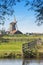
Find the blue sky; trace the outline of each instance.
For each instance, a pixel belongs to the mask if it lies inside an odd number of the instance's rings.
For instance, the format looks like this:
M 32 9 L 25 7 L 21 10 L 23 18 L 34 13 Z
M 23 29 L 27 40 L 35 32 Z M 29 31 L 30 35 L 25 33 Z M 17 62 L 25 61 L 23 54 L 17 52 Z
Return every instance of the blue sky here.
M 16 17 L 18 30 L 22 31 L 23 33 L 30 32 L 43 33 L 43 29 L 42 31 L 43 28 L 43 25 L 42 25 L 38 27 L 34 21 L 35 21 L 35 16 L 33 11 L 28 11 L 28 9 L 27 11 L 28 7 L 24 7 L 25 3 L 23 2 L 19 3 L 17 3 L 16 6 L 13 7 L 15 10 L 14 14 L 15 16 Z M 6 20 L 4 28 L 5 26 L 6 30 L 9 28 L 9 23 L 13 21 L 14 21 L 14 16 L 10 16 L 9 18 L 11 19 L 7 20 Z M 6 17 L 8 18 L 7 15 Z

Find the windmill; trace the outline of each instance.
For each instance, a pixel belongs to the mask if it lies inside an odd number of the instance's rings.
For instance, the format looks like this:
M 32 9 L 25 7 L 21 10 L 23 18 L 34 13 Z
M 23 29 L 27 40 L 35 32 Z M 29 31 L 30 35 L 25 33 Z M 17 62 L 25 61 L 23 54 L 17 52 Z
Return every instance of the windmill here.
M 13 34 L 18 30 L 17 23 L 15 16 L 14 17 L 14 21 L 10 23 L 10 33 Z

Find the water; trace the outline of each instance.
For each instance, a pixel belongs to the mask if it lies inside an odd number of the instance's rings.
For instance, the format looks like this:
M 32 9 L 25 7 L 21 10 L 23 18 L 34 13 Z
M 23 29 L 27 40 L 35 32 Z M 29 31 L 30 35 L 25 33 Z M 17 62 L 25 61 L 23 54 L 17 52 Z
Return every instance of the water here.
M 13 60 L 15 59 L 12 60 L 8 59 L 10 60 L 6 59 L 2 59 L 1 61 L 0 59 L 0 65 L 43 65 L 43 60 L 27 60 L 17 59 Z

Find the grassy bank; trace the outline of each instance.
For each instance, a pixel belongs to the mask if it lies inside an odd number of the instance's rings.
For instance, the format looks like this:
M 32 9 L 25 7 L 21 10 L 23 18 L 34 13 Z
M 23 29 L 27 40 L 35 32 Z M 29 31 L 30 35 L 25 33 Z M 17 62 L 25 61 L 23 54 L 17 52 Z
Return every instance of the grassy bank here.
M 18 56 L 22 54 L 22 42 L 19 42 L 11 41 L 7 43 L 4 43 L 4 42 L 0 44 L 0 57 L 8 56 L 10 54 L 15 55 L 13 56 L 17 57 L 18 54 Z
M 27 42 L 31 41 L 35 39 L 40 38 L 43 40 L 43 36 L 41 35 L 36 35 L 38 36 L 32 35 L 34 36 L 28 35 L 13 35 L 15 36 L 11 35 L 13 36 L 9 35 L 5 35 L 5 37 L 4 35 L 0 41 L 0 58 L 6 58 L 4 57 L 8 58 L 6 57 L 13 58 L 18 58 L 23 56 L 22 53 L 23 55 L 22 50 L 22 44 L 23 44 Z M 39 52 L 43 53 L 43 47 L 41 45 L 42 49 L 39 47 L 38 49 L 38 53 Z M 41 49 L 41 51 L 39 50 Z

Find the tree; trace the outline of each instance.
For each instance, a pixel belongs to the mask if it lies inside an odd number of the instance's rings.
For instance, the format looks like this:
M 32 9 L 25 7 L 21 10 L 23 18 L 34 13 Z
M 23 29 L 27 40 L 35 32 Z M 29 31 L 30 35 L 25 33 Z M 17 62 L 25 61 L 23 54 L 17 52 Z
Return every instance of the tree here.
M 13 15 L 14 11 L 13 6 L 15 6 L 17 2 L 25 1 L 25 5 L 28 6 L 28 10 L 30 10 L 30 9 L 35 11 L 37 13 L 36 18 L 36 23 L 37 21 L 39 26 L 40 25 L 43 23 L 43 0 L 0 0 L 0 20 L 4 20 L 5 19 L 5 15 Z M 30 7 L 30 8 L 29 9 L 29 7 Z
M 34 22 L 38 22 L 38 26 L 39 25 L 43 24 L 43 0 L 27 0 L 26 6 L 30 6 L 31 7 L 27 10 L 31 10 L 29 9 L 34 10 L 35 13 L 36 11 L 36 21 Z
M 13 15 L 14 11 L 13 6 L 16 5 L 16 2 L 20 2 L 20 0 L 0 0 L 0 22 L 1 20 L 0 24 L 3 24 L 3 20 L 5 20 L 5 15 Z

